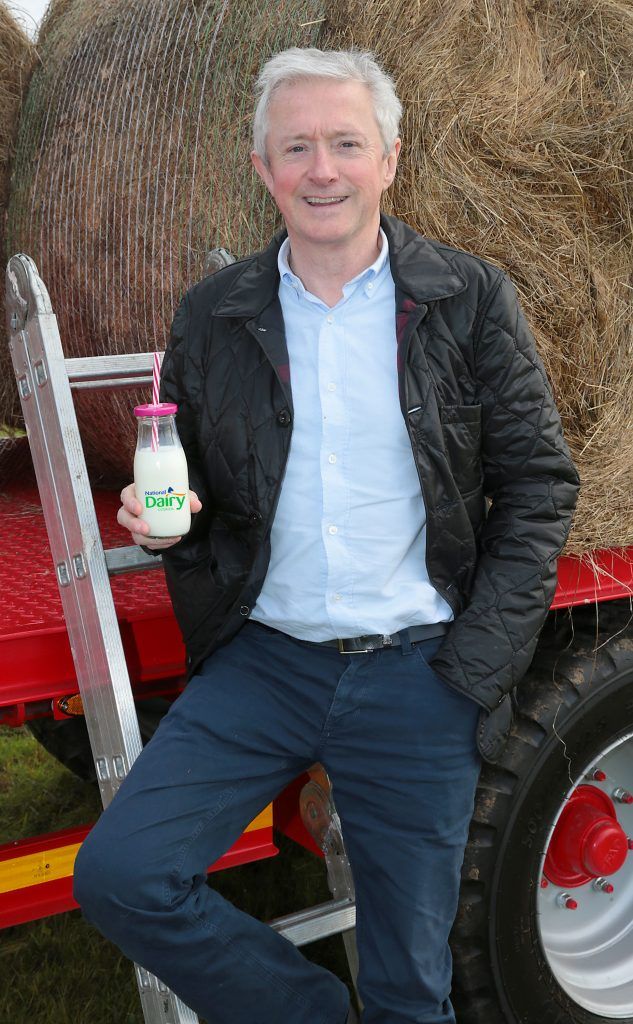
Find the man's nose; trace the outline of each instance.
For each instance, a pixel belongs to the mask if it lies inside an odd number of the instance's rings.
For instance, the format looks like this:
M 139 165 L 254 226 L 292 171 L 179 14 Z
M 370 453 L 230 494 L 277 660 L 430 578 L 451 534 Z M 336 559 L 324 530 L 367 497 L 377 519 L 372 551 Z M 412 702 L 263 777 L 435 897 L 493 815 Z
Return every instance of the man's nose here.
M 322 182 L 335 180 L 338 176 L 338 170 L 335 158 L 329 147 L 317 145 L 313 150 L 310 168 L 310 175 L 312 180 Z

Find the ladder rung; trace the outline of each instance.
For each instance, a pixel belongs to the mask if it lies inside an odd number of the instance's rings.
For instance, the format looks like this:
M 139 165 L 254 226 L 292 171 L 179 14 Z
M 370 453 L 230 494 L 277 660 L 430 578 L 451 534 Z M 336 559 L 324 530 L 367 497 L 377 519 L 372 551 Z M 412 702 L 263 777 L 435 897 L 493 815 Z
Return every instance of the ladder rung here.
M 70 384 L 72 391 L 95 390 L 103 390 L 120 389 L 152 385 L 152 377 L 149 375 L 135 377 L 110 377 L 98 380 L 80 381 Z
M 159 568 L 162 564 L 162 557 L 158 555 L 152 555 L 148 554 L 136 545 L 109 549 L 104 551 L 106 565 L 110 576 L 136 571 L 148 568 Z
M 350 930 L 355 927 L 356 912 L 354 902 L 348 899 L 340 899 L 327 902 L 268 922 L 272 928 L 298 947 L 326 937 Z
M 133 353 L 131 354 L 91 357 L 80 357 L 66 358 L 64 362 L 71 389 L 91 389 L 135 386 L 152 383 L 153 353 Z M 159 353 L 161 360 L 164 353 Z

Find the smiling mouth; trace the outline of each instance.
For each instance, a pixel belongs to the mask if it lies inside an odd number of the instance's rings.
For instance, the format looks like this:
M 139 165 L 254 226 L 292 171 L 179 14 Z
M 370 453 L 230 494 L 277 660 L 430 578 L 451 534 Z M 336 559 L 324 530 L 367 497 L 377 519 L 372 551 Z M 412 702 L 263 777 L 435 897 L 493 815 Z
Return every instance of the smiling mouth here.
M 304 199 L 309 205 L 316 206 L 327 206 L 339 204 L 346 200 L 347 196 L 327 197 L 308 196 Z

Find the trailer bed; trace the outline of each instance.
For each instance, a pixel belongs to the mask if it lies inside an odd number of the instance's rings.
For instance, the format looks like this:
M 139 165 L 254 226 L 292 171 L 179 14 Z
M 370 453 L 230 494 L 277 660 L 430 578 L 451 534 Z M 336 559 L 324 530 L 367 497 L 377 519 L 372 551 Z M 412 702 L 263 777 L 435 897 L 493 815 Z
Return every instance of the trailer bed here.
M 36 487 L 13 487 L 0 493 L 0 521 L 2 528 L 0 569 L 0 708 L 52 700 L 76 689 L 75 675 L 54 566 L 48 543 L 44 518 Z M 162 568 L 143 572 L 141 586 L 139 572 L 112 577 L 111 586 L 134 692 L 148 696 L 159 688 L 163 693 L 168 680 L 176 691 L 184 674 L 185 655 L 181 637 L 173 615 Z M 120 504 L 119 494 L 96 490 L 94 497 L 104 548 L 126 546 L 128 534 L 116 523 L 116 511 Z
M 0 492 L 0 518 L 2 538 L 0 553 L 0 722 L 3 708 L 34 704 L 63 696 L 76 686 L 74 668 L 38 491 L 34 485 L 14 485 Z M 138 572 L 112 577 L 111 586 L 133 688 L 138 696 L 149 696 L 167 689 L 178 692 L 184 672 L 185 654 L 179 630 L 174 618 L 162 568 L 143 572 L 141 587 Z M 633 548 L 599 551 L 581 559 L 562 556 L 559 562 L 559 581 L 553 605 L 554 609 L 630 596 L 633 592 Z M 115 520 L 120 501 L 118 492 L 96 490 L 93 495 L 104 548 L 127 545 L 129 537 Z

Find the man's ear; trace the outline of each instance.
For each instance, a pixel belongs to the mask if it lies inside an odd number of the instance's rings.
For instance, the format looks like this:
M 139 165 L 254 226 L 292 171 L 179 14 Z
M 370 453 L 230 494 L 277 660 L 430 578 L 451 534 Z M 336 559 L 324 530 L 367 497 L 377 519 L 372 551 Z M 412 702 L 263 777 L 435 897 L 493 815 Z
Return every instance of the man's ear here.
M 256 172 L 263 181 L 271 195 L 274 198 L 273 179 L 267 166 L 259 154 L 254 151 L 251 154 L 251 161 Z
M 383 191 L 387 189 L 391 184 L 395 177 L 398 159 L 401 148 L 401 142 L 400 138 L 397 138 L 391 151 L 386 158 L 386 164 L 384 180 Z

